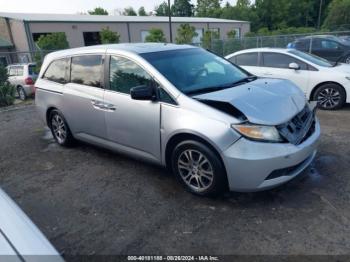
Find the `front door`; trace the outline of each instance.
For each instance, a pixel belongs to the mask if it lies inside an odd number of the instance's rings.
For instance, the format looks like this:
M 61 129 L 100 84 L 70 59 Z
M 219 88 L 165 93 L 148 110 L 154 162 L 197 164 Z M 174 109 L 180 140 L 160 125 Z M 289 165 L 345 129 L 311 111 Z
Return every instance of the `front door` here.
M 140 66 L 135 62 L 126 58 L 118 56 L 111 56 L 109 64 L 109 90 L 106 89 L 104 103 L 108 105 L 113 105 L 114 110 L 106 111 L 105 114 L 107 133 L 108 139 L 118 144 L 126 149 L 157 161 L 161 159 L 160 152 L 160 103 L 151 101 L 139 101 L 131 99 L 130 94 L 130 89 L 137 86 L 144 85 L 151 85 L 155 83 L 150 75 Z
M 267 52 L 262 53 L 261 71 L 261 75 L 265 77 L 277 78 L 290 80 L 302 90 L 306 94 L 308 90 L 309 79 L 310 73 L 309 73 L 307 64 L 293 57 L 283 54 L 279 53 Z M 301 66 L 299 70 L 292 69 L 288 68 L 290 63 L 295 63 Z

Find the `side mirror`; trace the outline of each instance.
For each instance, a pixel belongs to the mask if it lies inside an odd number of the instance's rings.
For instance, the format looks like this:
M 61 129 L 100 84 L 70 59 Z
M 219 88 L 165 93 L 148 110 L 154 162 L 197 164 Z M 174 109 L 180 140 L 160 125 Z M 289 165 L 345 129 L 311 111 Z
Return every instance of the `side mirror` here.
M 289 66 L 290 69 L 299 70 L 300 68 L 300 66 L 296 63 L 292 62 L 294 63 L 290 63 Z
M 154 88 L 151 87 L 146 85 L 140 85 L 142 86 L 138 86 L 131 88 L 130 93 L 132 99 L 137 100 L 146 100 L 153 101 L 156 99 L 156 95 L 154 91 Z

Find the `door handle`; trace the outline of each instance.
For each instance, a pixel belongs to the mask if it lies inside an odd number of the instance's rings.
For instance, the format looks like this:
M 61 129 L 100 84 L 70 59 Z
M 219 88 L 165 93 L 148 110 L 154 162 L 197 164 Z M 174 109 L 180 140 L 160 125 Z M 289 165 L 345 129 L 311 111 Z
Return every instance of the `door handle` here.
M 99 109 L 103 109 L 103 102 L 95 100 L 91 100 L 91 102 L 94 108 Z
M 95 100 L 91 100 L 91 102 L 94 108 L 99 110 L 110 111 L 115 111 L 116 109 L 116 107 L 112 104 L 108 104 L 101 101 Z
M 105 110 L 106 108 L 106 111 L 115 111 L 116 109 L 116 107 L 112 104 L 105 104 L 104 107 Z

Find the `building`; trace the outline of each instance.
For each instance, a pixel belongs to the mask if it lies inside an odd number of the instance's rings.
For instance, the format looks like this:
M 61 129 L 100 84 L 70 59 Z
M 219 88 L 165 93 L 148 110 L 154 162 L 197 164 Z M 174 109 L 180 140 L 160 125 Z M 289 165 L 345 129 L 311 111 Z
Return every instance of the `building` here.
M 120 42 L 144 42 L 149 30 L 153 28 L 158 28 L 162 29 L 168 42 L 170 41 L 170 33 L 168 21 L 168 17 L 148 16 L 112 16 L 90 15 L 48 14 L 12 13 L 0 13 L 0 38 L 10 45 L 10 49 L 17 52 L 15 56 L 17 56 L 19 61 L 12 61 L 14 56 L 4 58 L 4 53 L 0 51 L 0 59 L 5 59 L 9 62 L 24 62 L 31 59 L 28 53 L 36 50 L 35 41 L 42 35 L 57 32 L 64 32 L 71 48 L 92 45 L 100 44 L 100 40 L 99 33 L 102 28 L 107 28 L 120 34 Z M 227 33 L 232 30 L 236 30 L 236 36 L 239 37 L 250 31 L 250 23 L 246 21 L 242 21 L 210 18 L 186 17 L 172 17 L 172 32 L 174 41 L 178 27 L 182 24 L 187 23 L 195 27 L 198 35 L 192 42 L 196 44 L 200 43 L 202 37 L 205 30 L 209 30 L 218 32 L 221 39 L 227 38 Z

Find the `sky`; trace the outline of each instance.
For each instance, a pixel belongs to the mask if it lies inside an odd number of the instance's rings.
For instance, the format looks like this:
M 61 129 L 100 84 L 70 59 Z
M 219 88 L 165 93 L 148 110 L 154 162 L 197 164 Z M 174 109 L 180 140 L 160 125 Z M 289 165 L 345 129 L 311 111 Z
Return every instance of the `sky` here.
M 132 6 L 136 10 L 141 6 L 145 7 L 147 11 L 151 11 L 156 6 L 163 2 L 165 0 L 97 0 L 0 0 L 0 12 L 13 12 L 36 13 L 57 13 L 74 14 L 80 12 L 86 12 L 93 9 L 98 6 L 102 7 L 107 10 L 110 14 L 114 14 L 114 10 L 122 10 L 126 7 Z M 237 1 L 235 0 L 223 0 L 224 4 L 227 1 L 233 4 Z M 196 0 L 191 1 L 195 4 Z M 171 0 L 172 3 L 175 0 Z

